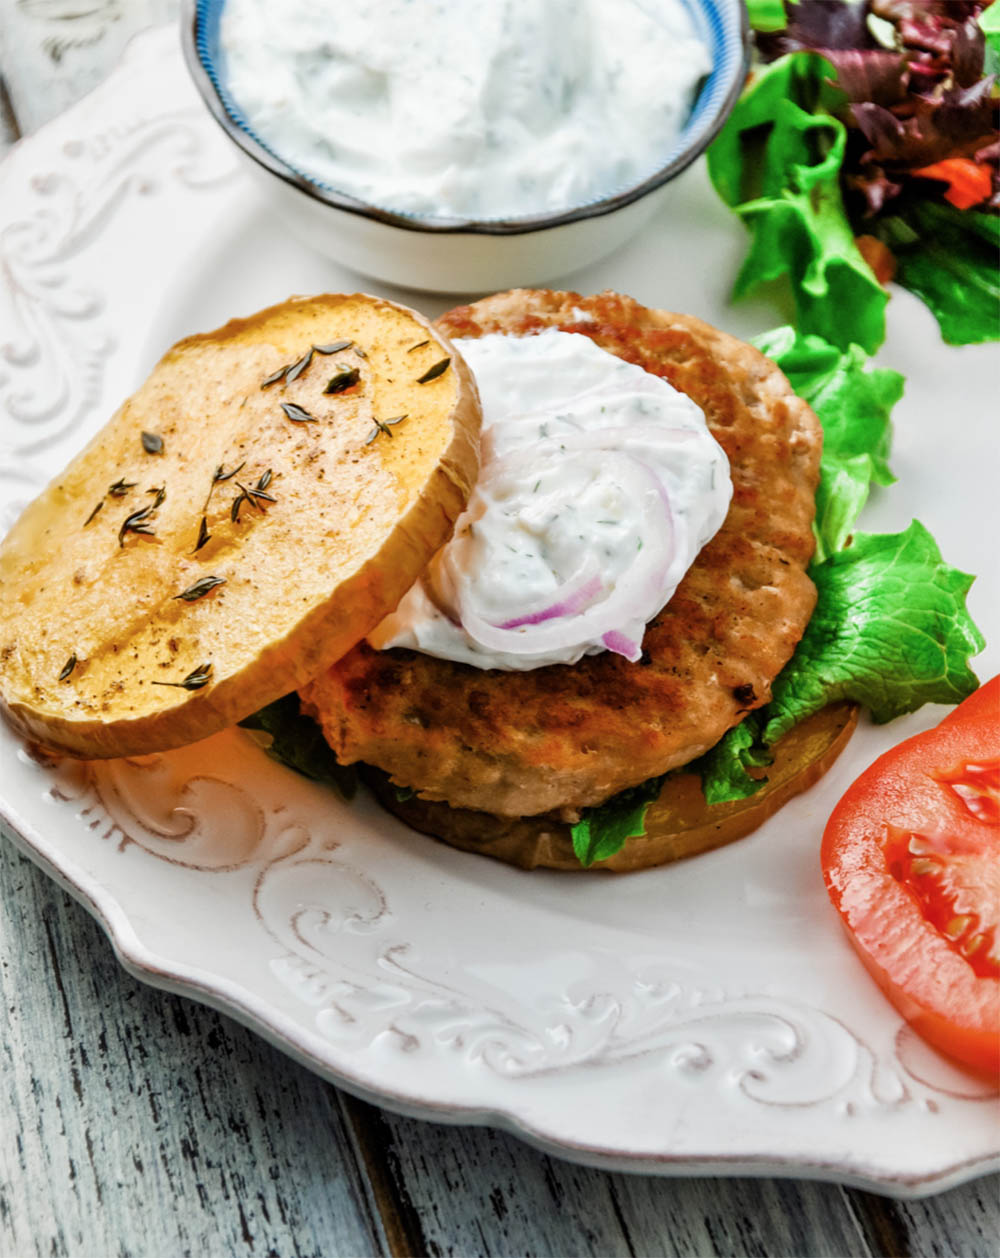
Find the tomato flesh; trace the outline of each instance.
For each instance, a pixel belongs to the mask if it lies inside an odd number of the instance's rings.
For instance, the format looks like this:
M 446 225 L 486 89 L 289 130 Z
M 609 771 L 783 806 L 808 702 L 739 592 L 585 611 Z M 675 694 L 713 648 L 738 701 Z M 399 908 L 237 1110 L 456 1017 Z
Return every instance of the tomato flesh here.
M 832 814 L 824 834 L 822 860 L 828 891 L 863 962 L 905 1018 L 933 1045 L 979 1072 L 1000 1077 L 1000 693 L 1000 676 L 985 685 L 932 730 L 908 740 L 881 756 L 848 790 Z

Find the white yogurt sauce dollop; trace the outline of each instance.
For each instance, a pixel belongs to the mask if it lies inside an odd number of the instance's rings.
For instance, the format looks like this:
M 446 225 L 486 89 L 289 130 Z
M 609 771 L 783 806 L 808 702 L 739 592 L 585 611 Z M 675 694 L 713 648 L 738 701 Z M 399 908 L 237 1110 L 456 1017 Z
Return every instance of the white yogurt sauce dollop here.
M 727 457 L 708 429 L 700 407 L 664 380 L 605 351 L 584 335 L 548 330 L 527 338 L 496 334 L 456 342 L 477 379 L 483 410 L 482 462 L 479 480 L 451 540 L 436 556 L 396 609 L 368 638 L 375 648 L 405 647 L 486 669 L 524 670 L 557 663 L 573 664 L 586 654 L 609 650 L 638 661 L 645 627 L 669 600 L 698 553 L 723 523 L 733 493 Z
M 635 184 L 662 165 L 688 117 L 698 82 L 711 70 L 711 56 L 682 0 L 357 0 L 335 5 L 328 0 L 227 0 L 221 18 L 222 72 L 232 96 L 257 136 L 294 167 L 344 193 L 387 209 L 441 217 L 512 217 L 567 209 Z

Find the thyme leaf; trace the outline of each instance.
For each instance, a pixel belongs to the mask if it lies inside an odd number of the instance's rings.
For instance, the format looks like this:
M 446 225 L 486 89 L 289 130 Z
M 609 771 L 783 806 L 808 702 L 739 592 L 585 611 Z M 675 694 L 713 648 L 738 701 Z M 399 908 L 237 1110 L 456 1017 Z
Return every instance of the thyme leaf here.
M 360 370 L 356 368 L 342 369 L 330 379 L 323 394 L 337 394 L 356 385 L 360 378 Z
M 211 537 L 207 524 L 207 517 L 203 515 L 199 529 L 198 538 L 193 553 L 195 553 L 203 547 Z
M 391 427 L 400 423 L 408 417 L 408 412 L 401 415 L 387 420 L 373 419 L 375 427 L 365 442 L 366 445 L 371 444 L 377 437 L 379 433 L 383 433 L 392 439 Z
M 262 492 L 266 490 L 271 482 L 272 478 L 272 469 L 267 469 L 258 480 L 256 487 L 258 492 Z
M 110 486 L 107 493 L 116 498 L 125 496 L 129 491 L 136 486 L 137 482 L 128 482 L 121 478 Z
M 236 482 L 241 492 L 242 499 L 248 502 L 255 510 L 260 511 L 264 510 L 256 500 L 256 496 L 254 492 L 246 487 L 240 482 Z
M 289 403 L 283 402 L 279 404 L 287 417 L 294 422 L 317 422 L 315 417 L 303 408 L 295 403 Z
M 208 685 L 212 678 L 212 663 L 208 662 L 200 666 L 187 675 L 181 682 L 152 681 L 154 685 L 178 687 L 188 690 L 196 690 Z
M 100 499 L 86 519 L 83 527 L 88 526 L 102 509 L 104 505 L 104 499 Z
M 154 536 L 154 532 L 147 523 L 148 519 L 154 510 L 154 506 L 150 505 L 130 514 L 121 525 L 118 535 L 119 545 L 123 548 L 126 535 L 130 533 Z
M 57 677 L 60 682 L 67 680 L 74 670 L 78 661 L 74 652 L 69 658 Z
M 141 434 L 141 444 L 146 453 L 153 454 L 158 454 L 163 452 L 164 446 L 163 438 L 157 434 L 144 431 Z
M 444 374 L 448 368 L 451 361 L 450 357 L 446 357 L 429 368 L 422 376 L 417 379 L 417 384 L 422 384 L 430 382 Z
M 295 381 L 308 367 L 312 360 L 314 352 L 311 347 L 307 353 L 288 369 L 285 375 L 285 385 L 289 384 Z
M 287 365 L 279 368 L 265 379 L 260 386 L 261 390 L 267 388 L 276 383 L 283 378 L 288 370 Z
M 211 574 L 200 579 L 173 598 L 181 601 L 192 602 L 199 600 L 219 585 L 226 583 L 226 579 Z
M 411 346 L 406 352 L 411 353 L 420 348 L 424 347 L 430 343 L 429 339 L 426 339 Z
M 324 355 L 330 355 L 351 348 L 353 342 L 349 339 L 342 339 L 326 345 L 312 345 L 314 351 Z
M 213 476 L 213 485 L 226 481 L 232 478 L 242 469 L 245 464 L 245 460 L 228 472 L 224 472 L 224 465 L 219 465 L 216 470 Z
M 160 487 L 152 487 L 145 491 L 149 494 L 155 495 L 155 499 L 151 509 L 155 510 L 161 506 L 166 496 L 166 490 L 164 485 Z

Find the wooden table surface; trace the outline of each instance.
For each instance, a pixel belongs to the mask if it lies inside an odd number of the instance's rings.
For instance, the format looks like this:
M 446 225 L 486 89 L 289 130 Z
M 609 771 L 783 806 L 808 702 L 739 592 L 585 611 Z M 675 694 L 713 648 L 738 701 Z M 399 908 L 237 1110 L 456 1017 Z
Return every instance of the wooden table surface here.
M 106 938 L 87 913 L 0 839 L 0 999 L 6 1020 L 0 1045 L 0 1257 L 58 1256 L 289 1255 L 942 1255 L 983 1258 L 1000 1253 L 1000 1178 L 993 1176 L 923 1201 L 903 1204 L 853 1189 L 795 1180 L 671 1180 L 603 1173 L 554 1160 L 499 1132 L 438 1126 L 394 1116 L 354 1100 L 300 1067 L 234 1022 L 188 1000 L 153 991 L 121 970 Z M 0 155 L 102 79 L 133 32 L 176 16 L 176 0 L 0 0 Z

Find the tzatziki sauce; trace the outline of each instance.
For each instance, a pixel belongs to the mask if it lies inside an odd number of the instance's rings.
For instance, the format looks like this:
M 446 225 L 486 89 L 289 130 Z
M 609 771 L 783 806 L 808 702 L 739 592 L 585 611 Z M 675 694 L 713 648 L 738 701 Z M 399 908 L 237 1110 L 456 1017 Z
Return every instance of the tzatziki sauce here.
M 375 648 L 405 647 L 486 669 L 525 670 L 558 663 L 573 664 L 585 655 L 609 650 L 637 662 L 646 625 L 670 599 L 688 568 L 725 519 L 733 492 L 728 461 L 695 402 L 666 381 L 598 347 L 588 336 L 549 329 L 526 337 L 492 334 L 455 342 L 476 378 L 483 409 L 482 459 L 479 479 L 452 536 L 396 608 L 368 638 Z
M 370 205 L 428 217 L 473 218 L 519 217 L 566 210 L 632 187 L 664 165 L 690 113 L 698 84 L 711 71 L 711 55 L 683 0 L 358 0 L 335 5 L 328 0 L 226 0 L 221 17 L 222 79 L 253 133 L 280 158 L 309 177 Z

